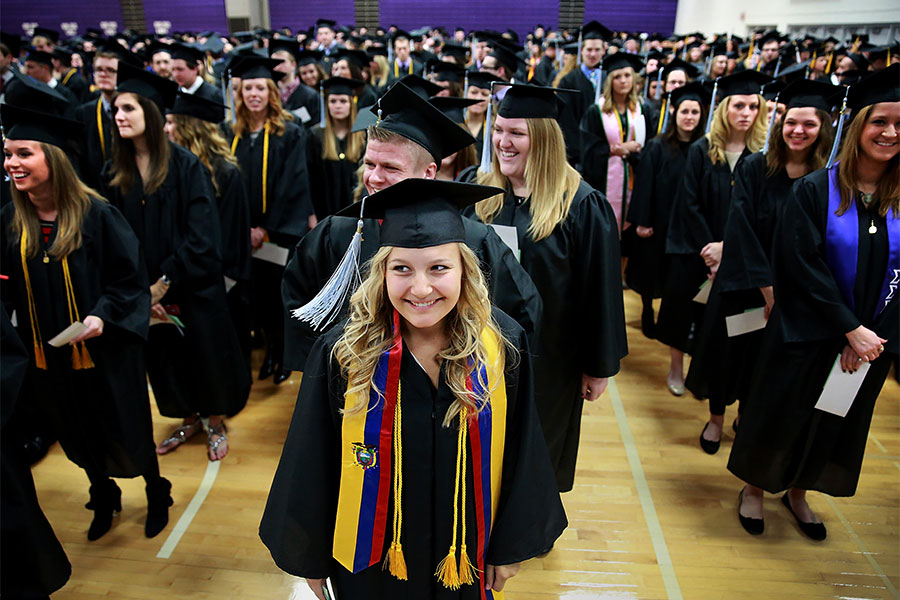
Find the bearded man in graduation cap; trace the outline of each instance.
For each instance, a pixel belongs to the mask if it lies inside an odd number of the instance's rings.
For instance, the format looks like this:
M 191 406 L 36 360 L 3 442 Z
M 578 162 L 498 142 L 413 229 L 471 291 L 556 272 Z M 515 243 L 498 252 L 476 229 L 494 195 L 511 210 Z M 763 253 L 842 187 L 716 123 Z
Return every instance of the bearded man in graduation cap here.
M 398 82 L 373 106 L 369 115 L 375 124 L 369 127 L 362 180 L 369 195 L 409 178 L 434 179 L 442 159 L 475 142 L 472 136 L 402 82 Z M 295 253 L 287 265 L 282 283 L 282 296 L 285 309 L 285 340 L 284 369 L 304 370 L 309 351 L 318 334 L 316 329 L 325 330 L 340 315 L 345 313 L 349 293 L 332 293 L 330 306 L 322 307 L 320 291 L 342 263 L 346 249 L 357 230 L 357 218 L 327 216 L 297 244 Z M 530 278 L 511 251 L 491 227 L 463 218 L 466 234 L 466 243 L 478 256 L 483 265 L 493 303 L 518 322 L 533 342 L 542 307 L 539 293 Z M 357 265 L 361 265 L 377 251 L 380 238 L 380 225 L 376 220 L 364 219 L 361 233 L 362 239 Z M 294 317 L 313 310 L 324 312 L 328 317 L 315 327 Z M 315 297 L 317 307 L 307 306 Z

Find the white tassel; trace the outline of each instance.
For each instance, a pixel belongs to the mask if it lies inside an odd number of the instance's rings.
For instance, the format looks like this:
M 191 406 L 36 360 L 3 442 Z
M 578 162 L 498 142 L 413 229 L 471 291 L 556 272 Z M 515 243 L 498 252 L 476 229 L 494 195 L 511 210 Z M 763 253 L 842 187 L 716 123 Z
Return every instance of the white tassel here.
M 715 80 L 712 93 L 712 97 L 708 116 L 705 129 L 705 133 L 709 133 L 713 120 L 716 103 L 716 99 L 718 84 L 720 77 Z
M 777 106 L 780 93 L 774 97 L 773 103 L 775 107 L 773 110 L 772 117 L 770 121 L 764 145 L 761 151 L 763 155 L 767 154 L 770 146 L 771 138 L 777 116 Z
M 361 217 L 357 224 L 357 229 L 348 248 L 335 271 L 328 280 L 324 286 L 312 300 L 300 308 L 291 311 L 292 317 L 307 323 L 315 330 L 324 329 L 334 321 L 340 313 L 346 300 L 361 281 L 358 263 L 362 239 L 363 221 Z
M 602 67 L 598 67 L 597 85 L 595 86 L 594 103 L 599 106 L 602 95 L 603 81 L 603 74 Z
M 323 83 L 320 82 L 319 87 L 319 99 L 320 117 L 320 121 L 319 125 L 324 129 L 326 125 L 326 112 L 324 89 Z
M 484 121 L 483 132 L 483 137 L 482 156 L 481 163 L 479 167 L 479 172 L 484 173 L 490 173 L 492 169 L 491 153 L 492 141 L 492 126 L 491 122 L 492 104 L 492 98 L 489 98 Z

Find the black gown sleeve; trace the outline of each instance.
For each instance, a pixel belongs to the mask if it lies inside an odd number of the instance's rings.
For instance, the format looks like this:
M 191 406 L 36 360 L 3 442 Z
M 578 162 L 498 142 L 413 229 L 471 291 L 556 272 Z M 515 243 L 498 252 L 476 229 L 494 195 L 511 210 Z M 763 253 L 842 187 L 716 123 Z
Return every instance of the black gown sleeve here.
M 309 175 L 311 201 L 314 212 L 319 220 L 323 219 L 330 214 L 327 199 L 328 195 L 327 190 L 326 176 L 323 155 L 322 129 L 318 127 L 311 129 L 307 137 L 306 157 Z
M 308 216 L 313 213 L 306 153 L 307 149 L 306 130 L 290 122 L 283 136 L 270 138 L 270 161 L 278 155 L 282 167 L 274 173 L 270 163 L 269 174 L 269 197 L 274 205 L 277 201 L 277 211 L 273 206 L 272 213 L 264 221 L 271 238 L 274 234 L 282 236 L 283 240 L 273 239 L 275 243 L 292 245 L 308 231 Z
M 599 109 L 592 105 L 581 118 L 579 128 L 579 144 L 581 174 L 585 181 L 595 189 L 605 193 L 607 186 L 607 176 L 608 164 L 611 150 L 607 139 Z
M 708 162 L 706 155 L 708 148 L 705 138 L 702 138 L 690 146 L 685 166 L 685 172 L 678 189 L 670 220 L 666 248 L 668 254 L 698 254 L 706 244 L 714 240 L 713 234 L 702 211 L 703 175 Z
M 249 206 L 239 170 L 233 165 L 224 162 L 217 168 L 216 177 L 218 189 L 217 206 L 222 234 L 222 258 L 224 275 L 236 281 L 249 281 L 251 277 L 250 215 Z

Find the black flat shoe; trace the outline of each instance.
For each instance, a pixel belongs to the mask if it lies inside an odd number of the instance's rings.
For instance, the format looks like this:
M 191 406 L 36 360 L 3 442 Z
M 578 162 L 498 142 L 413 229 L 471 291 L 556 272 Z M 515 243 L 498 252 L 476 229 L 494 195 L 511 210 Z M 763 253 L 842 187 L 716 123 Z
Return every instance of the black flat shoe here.
M 258 380 L 263 380 L 267 378 L 272 375 L 275 371 L 275 366 L 274 361 L 271 357 L 267 355 L 264 359 L 259 371 L 258 376 Z
M 275 372 L 273 379 L 273 383 L 277 385 L 282 383 L 290 377 L 291 371 L 284 370 L 279 367 Z
M 815 523 L 802 521 L 793 510 L 787 493 L 781 497 L 782 503 L 789 511 L 795 519 L 800 530 L 808 537 L 816 541 L 821 541 L 826 539 L 827 531 L 823 522 Z
M 761 535 L 764 531 L 764 519 L 760 518 L 756 518 L 746 517 L 740 514 L 740 509 L 742 505 L 743 494 L 746 488 L 746 486 L 739 492 L 738 507 L 738 515 L 741 526 L 743 527 L 745 531 L 752 535 Z
M 713 455 L 717 453 L 719 449 L 720 445 L 720 441 L 712 441 L 705 438 L 703 436 L 710 423 L 708 421 L 700 435 L 700 445 L 703 450 L 708 454 Z
M 90 486 L 90 500 L 84 507 L 94 511 L 94 516 L 88 530 L 87 537 L 89 541 L 96 541 L 106 534 L 111 528 L 113 517 L 121 511 L 121 490 L 111 479 L 105 485 Z

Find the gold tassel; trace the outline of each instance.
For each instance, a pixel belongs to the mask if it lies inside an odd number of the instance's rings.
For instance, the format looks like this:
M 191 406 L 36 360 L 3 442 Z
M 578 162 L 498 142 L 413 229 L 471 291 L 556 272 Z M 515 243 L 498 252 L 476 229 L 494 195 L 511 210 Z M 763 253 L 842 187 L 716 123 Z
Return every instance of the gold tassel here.
M 72 368 L 75 370 L 79 370 L 84 369 L 81 355 L 79 351 L 78 344 L 72 345 Z
M 43 348 L 39 325 L 37 317 L 30 277 L 27 262 L 27 227 L 23 227 L 22 234 L 20 240 L 20 258 L 25 282 L 31 331 L 33 339 L 35 362 L 36 367 L 43 370 L 47 370 L 47 364 Z
M 382 568 L 387 568 L 390 574 L 401 580 L 408 580 L 408 571 L 400 540 L 402 529 L 402 411 L 401 403 L 402 386 L 398 381 L 397 398 L 394 409 L 393 447 L 394 461 L 393 493 L 394 501 L 393 532 L 393 538 Z
M 465 544 L 461 548 L 461 554 L 459 568 L 459 579 L 461 584 L 466 585 L 474 584 L 474 577 L 477 570 L 468 557 Z
M 36 340 L 34 340 L 34 349 L 35 361 L 36 367 L 43 370 L 47 370 L 47 364 L 42 345 Z
M 451 590 L 455 590 L 459 589 L 461 585 L 458 570 L 455 552 L 456 550 L 455 546 L 451 546 L 447 555 L 439 564 L 435 574 L 443 585 Z
M 85 343 L 81 342 L 73 347 L 73 358 L 72 363 L 73 369 L 77 370 L 94 368 L 95 366 L 92 360 Z
M 465 452 L 466 430 L 466 419 L 467 409 L 462 407 L 459 418 L 460 422 L 459 426 L 453 510 L 453 530 L 451 544 L 447 555 L 438 564 L 435 574 L 440 582 L 446 587 L 452 590 L 456 590 L 460 588 L 464 575 L 457 564 L 456 553 L 457 531 L 459 523 L 459 517 L 460 509 L 459 505 L 460 485 L 462 479 L 463 495 L 463 521 L 462 525 L 463 531 L 462 545 L 465 546 L 465 477 L 464 470 L 466 465 Z M 462 558 L 463 564 L 469 564 L 468 558 Z
M 407 567 L 401 544 L 398 542 L 392 542 L 386 557 L 386 561 L 389 572 L 398 579 L 404 581 L 408 580 L 408 576 Z

